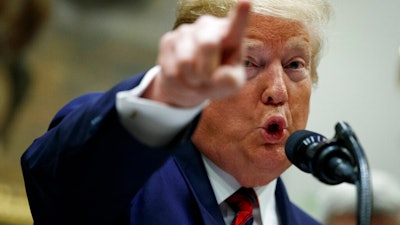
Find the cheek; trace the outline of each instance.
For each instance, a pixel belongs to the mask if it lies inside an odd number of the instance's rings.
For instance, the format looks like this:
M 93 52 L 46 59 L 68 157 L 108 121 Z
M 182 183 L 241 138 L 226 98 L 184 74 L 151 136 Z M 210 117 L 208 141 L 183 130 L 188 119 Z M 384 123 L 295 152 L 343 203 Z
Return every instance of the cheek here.
M 247 93 L 244 89 L 236 95 L 226 99 L 214 101 L 211 101 L 210 103 L 203 112 L 203 114 L 207 114 L 208 121 L 214 129 L 218 129 L 219 131 L 224 130 L 225 137 L 236 138 L 241 138 L 245 134 L 252 124 L 252 119 L 254 119 L 253 113 L 254 107 L 255 108 L 253 99 L 252 101 Z
M 208 107 L 210 111 L 212 111 L 214 115 L 224 120 L 224 121 L 229 120 L 234 120 L 234 122 L 239 122 L 246 119 L 249 115 L 251 110 L 255 108 L 257 102 L 254 98 L 255 94 L 254 87 L 249 85 L 248 82 L 237 94 L 231 97 L 225 99 L 219 100 L 215 100 L 211 101 Z
M 203 110 L 202 117 L 204 117 L 207 122 L 208 128 L 216 131 L 219 130 L 219 131 L 224 130 L 224 132 L 228 132 L 227 131 L 232 129 L 232 125 L 237 123 L 232 122 L 238 116 L 236 115 L 238 110 L 235 110 L 234 106 L 231 101 L 221 100 L 217 100 L 219 101 L 211 101 L 207 107 Z
M 293 122 L 294 128 L 297 129 L 305 129 L 308 120 L 310 105 L 311 87 L 306 86 L 306 87 L 298 89 L 298 91 L 294 92 L 291 96 L 290 102 L 290 106 Z

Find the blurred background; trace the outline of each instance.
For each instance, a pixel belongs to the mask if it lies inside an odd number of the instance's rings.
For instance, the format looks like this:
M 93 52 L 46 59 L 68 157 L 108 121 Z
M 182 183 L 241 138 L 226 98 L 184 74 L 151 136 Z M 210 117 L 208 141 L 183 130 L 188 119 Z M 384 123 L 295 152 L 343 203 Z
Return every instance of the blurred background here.
M 106 90 L 122 79 L 151 67 L 155 62 L 159 37 L 173 26 L 176 0 L 0 0 L 0 187 L 0 225 L 19 225 L 32 224 L 28 203 L 26 199 L 19 159 L 24 150 L 45 131 L 50 120 L 60 107 L 73 98 L 86 92 Z M 369 158 L 370 166 L 391 172 L 395 178 L 400 179 L 400 103 L 400 0 L 389 0 L 384 2 L 355 0 L 346 1 L 331 0 L 336 13 L 329 28 L 329 41 L 319 70 L 320 81 L 314 92 L 308 129 L 319 132 L 330 138 L 334 136 L 334 125 L 341 120 L 348 122 L 354 129 Z M 321 218 L 319 198 L 316 191 L 334 188 L 323 184 L 292 166 L 283 176 L 293 200 L 317 218 Z
M 147 69 L 154 65 L 159 37 L 172 28 L 175 12 L 175 0 L 27 0 L 0 0 L 0 128 L 0 225 L 19 225 L 32 224 L 28 203 L 26 199 L 19 159 L 24 150 L 31 144 L 34 139 L 44 133 L 49 122 L 59 108 L 76 96 L 91 91 L 104 91 L 119 81 L 129 76 Z

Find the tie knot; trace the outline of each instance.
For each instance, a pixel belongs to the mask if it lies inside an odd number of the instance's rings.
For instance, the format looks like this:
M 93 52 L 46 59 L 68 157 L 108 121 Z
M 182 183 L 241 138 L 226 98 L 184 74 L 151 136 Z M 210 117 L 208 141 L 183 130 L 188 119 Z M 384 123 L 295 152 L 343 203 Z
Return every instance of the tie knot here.
M 242 187 L 228 198 L 226 201 L 229 205 L 235 212 L 244 211 L 251 213 L 252 213 L 254 207 L 258 206 L 258 202 L 256 194 L 253 188 L 246 188 Z

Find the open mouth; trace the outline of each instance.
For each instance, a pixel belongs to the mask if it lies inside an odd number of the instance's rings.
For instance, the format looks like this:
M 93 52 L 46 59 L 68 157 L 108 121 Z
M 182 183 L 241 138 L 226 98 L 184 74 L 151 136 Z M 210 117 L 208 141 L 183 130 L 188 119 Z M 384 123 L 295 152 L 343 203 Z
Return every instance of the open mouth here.
M 281 129 L 279 124 L 271 124 L 267 126 L 267 132 L 270 133 L 276 133 L 283 129 Z
M 275 116 L 276 117 L 271 117 L 267 122 L 264 127 L 264 137 L 268 144 L 269 143 L 276 143 L 281 142 L 285 135 L 285 132 L 284 132 L 287 127 L 285 119 L 283 117 L 279 117 Z

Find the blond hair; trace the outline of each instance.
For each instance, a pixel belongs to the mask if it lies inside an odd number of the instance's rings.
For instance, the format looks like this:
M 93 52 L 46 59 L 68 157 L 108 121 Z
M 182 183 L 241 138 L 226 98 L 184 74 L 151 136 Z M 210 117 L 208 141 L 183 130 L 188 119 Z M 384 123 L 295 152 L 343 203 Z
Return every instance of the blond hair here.
M 314 83 L 316 83 L 318 79 L 316 68 L 318 66 L 322 49 L 325 39 L 325 28 L 331 16 L 332 12 L 330 5 L 326 0 L 252 0 L 252 12 L 268 16 L 279 17 L 300 22 L 308 29 L 311 39 L 312 51 L 312 78 Z M 238 0 L 178 0 L 176 19 L 174 26 L 174 29 L 184 23 L 193 23 L 196 19 L 202 15 L 208 14 L 219 17 L 226 17 L 235 6 Z

